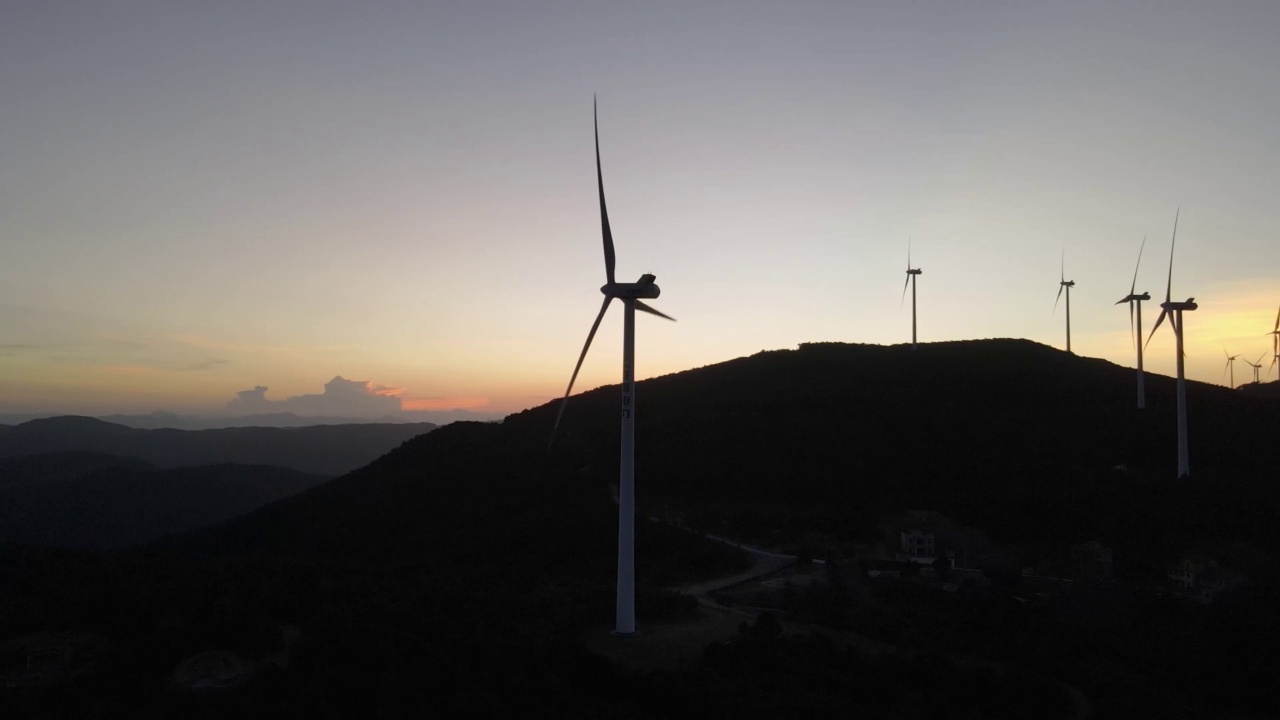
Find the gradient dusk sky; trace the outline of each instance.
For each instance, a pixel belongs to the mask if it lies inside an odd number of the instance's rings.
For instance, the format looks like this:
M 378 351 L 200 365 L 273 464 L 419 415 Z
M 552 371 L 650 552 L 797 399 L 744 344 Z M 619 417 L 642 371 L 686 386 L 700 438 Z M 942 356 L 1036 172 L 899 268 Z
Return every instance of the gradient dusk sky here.
M 1201 303 L 1187 318 L 1188 376 L 1223 383 L 1223 347 L 1252 359 L 1266 351 L 1280 296 L 1280 92 L 1280 3 L 1134 2 L 306 2 L 7 1 L 0 17 L 0 412 L 222 412 L 239 391 L 267 385 L 271 399 L 318 392 L 335 375 L 367 381 L 413 408 L 465 407 L 498 416 L 560 395 L 600 301 L 603 272 L 591 131 L 592 92 L 599 93 L 602 160 L 621 281 L 653 271 L 664 292 L 653 304 L 680 322 L 639 317 L 637 375 L 646 378 L 809 341 L 909 342 L 910 309 L 899 305 L 908 236 L 918 265 L 921 341 L 1018 336 L 1063 347 L 1062 307 L 1052 315 L 1062 249 L 1072 290 L 1073 350 L 1132 366 L 1126 295 L 1142 236 L 1148 236 L 1138 288 L 1162 299 L 1175 209 L 1181 206 L 1173 296 Z M 577 382 L 581 391 L 620 380 L 621 313 L 614 307 Z M 1173 373 L 1173 337 L 1163 329 L 1149 346 L 1149 370 Z M 1237 383 L 1252 375 L 1238 362 Z

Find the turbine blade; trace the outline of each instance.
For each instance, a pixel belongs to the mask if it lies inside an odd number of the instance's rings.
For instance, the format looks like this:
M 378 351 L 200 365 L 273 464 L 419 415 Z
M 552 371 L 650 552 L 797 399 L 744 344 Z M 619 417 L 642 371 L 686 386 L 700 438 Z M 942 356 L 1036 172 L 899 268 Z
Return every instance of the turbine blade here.
M 1065 248 L 1063 248 L 1061 253 L 1060 262 L 1060 282 L 1065 282 Z
M 1273 332 L 1280 331 L 1280 309 L 1278 309 L 1275 325 Z
M 593 120 L 595 131 L 595 146 L 597 169 L 598 188 L 602 230 L 605 265 L 607 281 L 611 284 L 615 282 L 615 252 L 607 210 L 603 185 L 598 133 L 598 113 L 596 100 L 593 95 Z
M 1137 262 L 1135 266 L 1135 271 L 1132 284 L 1131 285 L 1131 290 L 1130 295 L 1135 294 L 1136 284 L 1136 279 L 1140 265 L 1141 258 L 1147 236 L 1144 234 L 1143 240 L 1140 246 L 1140 251 Z
M 1131 341 L 1136 350 L 1136 341 L 1137 341 L 1136 332 L 1134 310 L 1134 305 L 1133 301 L 1130 301 L 1129 308 L 1131 331 Z
M 907 273 L 906 280 L 904 283 L 904 287 L 901 300 L 900 301 L 900 309 L 905 301 L 905 295 L 910 282 L 911 276 Z
M 634 303 L 636 309 L 641 311 L 667 319 L 674 322 L 674 318 L 663 313 L 655 309 L 639 300 L 635 300 Z
M 1056 314 L 1056 308 L 1061 297 L 1063 291 L 1064 285 L 1060 282 L 1059 292 L 1055 301 L 1054 310 L 1054 314 Z
M 1167 310 L 1162 309 L 1162 311 L 1157 320 L 1143 348 L 1150 345 L 1149 344 L 1156 331 L 1162 323 L 1168 314 Z
M 1180 213 L 1180 206 L 1176 212 L 1172 238 L 1170 260 L 1166 291 L 1166 302 L 1171 302 L 1171 284 L 1174 250 L 1176 246 L 1176 230 Z
M 909 235 L 908 250 L 908 254 L 907 271 L 910 271 L 911 267 L 911 238 Z M 1278 316 L 1278 320 L 1280 320 L 1280 316 Z
M 592 341 L 613 297 L 606 296 L 591 328 L 568 385 L 554 424 L 549 442 L 548 449 L 553 441 L 569 398 L 571 391 Z

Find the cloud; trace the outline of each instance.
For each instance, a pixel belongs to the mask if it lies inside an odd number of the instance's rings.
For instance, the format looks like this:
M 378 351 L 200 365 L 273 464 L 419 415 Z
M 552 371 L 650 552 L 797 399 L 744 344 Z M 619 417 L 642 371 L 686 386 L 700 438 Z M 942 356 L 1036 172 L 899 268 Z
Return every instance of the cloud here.
M 399 388 L 377 385 L 368 381 L 350 380 L 337 376 L 324 385 L 324 393 L 299 395 L 280 400 L 271 400 L 266 397 L 268 386 L 257 386 L 252 389 L 238 392 L 236 397 L 227 403 L 227 409 L 238 415 L 245 415 L 288 412 L 303 416 L 375 418 L 399 414 L 402 409 L 401 396 L 404 391 Z

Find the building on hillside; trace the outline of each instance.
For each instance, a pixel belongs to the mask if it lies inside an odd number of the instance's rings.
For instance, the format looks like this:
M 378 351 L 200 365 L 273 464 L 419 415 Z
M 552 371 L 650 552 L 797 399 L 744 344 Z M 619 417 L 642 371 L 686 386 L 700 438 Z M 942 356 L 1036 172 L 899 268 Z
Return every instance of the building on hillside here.
M 935 534 L 917 529 L 900 532 L 900 546 L 897 559 L 899 560 L 921 564 L 931 564 L 937 559 Z
M 1203 604 L 1211 604 L 1223 595 L 1242 588 L 1248 581 L 1247 576 L 1219 566 L 1216 560 L 1203 555 L 1193 554 L 1183 558 L 1181 562 L 1169 566 L 1167 576 L 1177 594 Z

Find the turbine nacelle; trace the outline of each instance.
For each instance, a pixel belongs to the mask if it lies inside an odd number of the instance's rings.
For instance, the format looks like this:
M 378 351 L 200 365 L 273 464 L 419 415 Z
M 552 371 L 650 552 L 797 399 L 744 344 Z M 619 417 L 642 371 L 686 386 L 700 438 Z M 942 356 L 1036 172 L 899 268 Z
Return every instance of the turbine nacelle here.
M 1199 306 L 1194 302 L 1194 298 L 1189 298 L 1183 302 L 1165 302 L 1160 305 L 1166 312 L 1171 311 L 1195 311 Z
M 908 269 L 905 274 L 912 275 L 922 275 L 922 269 Z
M 1062 280 L 1064 281 L 1060 281 L 1060 285 L 1066 287 L 1074 287 L 1076 282 L 1072 281 L 1068 281 Z
M 1128 302 L 1140 301 L 1147 301 L 1151 299 L 1149 292 L 1145 292 L 1142 294 L 1131 294 L 1123 298 L 1115 303 L 1116 305 Z
M 660 288 L 654 282 L 655 276 L 647 274 L 642 276 L 637 283 L 607 283 L 600 288 L 601 293 L 610 298 L 629 299 L 654 299 L 660 296 Z

